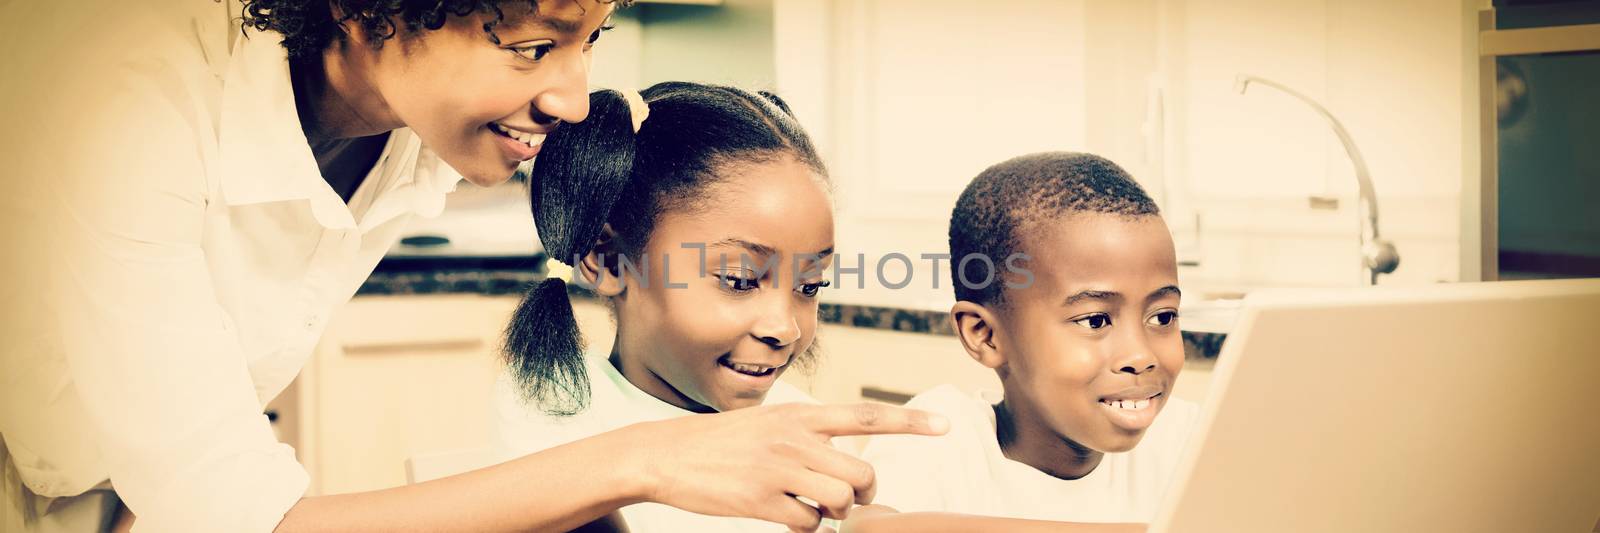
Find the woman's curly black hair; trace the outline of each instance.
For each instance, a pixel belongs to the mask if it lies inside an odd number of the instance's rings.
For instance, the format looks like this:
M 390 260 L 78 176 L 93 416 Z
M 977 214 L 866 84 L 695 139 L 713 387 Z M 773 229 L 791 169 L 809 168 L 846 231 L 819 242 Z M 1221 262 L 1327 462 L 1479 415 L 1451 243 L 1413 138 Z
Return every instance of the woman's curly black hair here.
M 284 36 L 283 43 L 291 60 L 302 60 L 319 55 L 333 43 L 344 39 L 343 23 L 352 22 L 370 36 L 372 45 L 380 48 L 383 42 L 400 34 L 411 34 L 424 30 L 436 30 L 444 26 L 449 16 L 464 16 L 474 13 L 492 14 L 482 27 L 489 40 L 497 45 L 501 43 L 493 30 L 505 17 L 500 5 L 512 2 L 524 2 L 536 13 L 539 0 L 239 0 L 244 3 L 241 25 L 261 31 L 274 31 Z M 601 0 L 602 2 L 613 1 L 626 5 L 630 0 Z

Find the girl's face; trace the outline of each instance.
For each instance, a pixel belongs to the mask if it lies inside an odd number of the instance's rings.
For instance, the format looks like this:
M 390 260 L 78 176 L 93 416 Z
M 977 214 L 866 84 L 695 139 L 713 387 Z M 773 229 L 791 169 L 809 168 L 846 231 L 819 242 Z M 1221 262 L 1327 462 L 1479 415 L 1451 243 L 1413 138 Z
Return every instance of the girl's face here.
M 697 208 L 672 210 L 659 217 L 641 258 L 629 258 L 637 264 L 649 258 L 648 274 L 626 280 L 626 290 L 616 299 L 618 334 L 615 352 L 628 379 L 653 396 L 683 408 L 699 412 L 726 411 L 760 404 L 775 382 L 812 344 L 817 326 L 818 292 L 825 285 L 822 272 L 832 261 L 833 225 L 831 200 L 816 174 L 806 165 L 786 156 L 769 162 L 728 164 L 719 169 L 722 179 L 711 186 Z
M 450 166 L 475 185 L 488 186 L 507 181 L 522 162 L 533 159 L 544 136 L 560 122 L 579 122 L 589 114 L 587 87 L 591 47 L 614 6 L 592 0 L 540 0 L 537 13 L 525 2 L 502 2 L 504 18 L 493 30 L 502 44 L 493 44 L 481 27 L 494 16 L 488 12 L 449 17 L 443 28 L 388 40 L 369 60 L 355 62 L 356 68 L 370 69 L 365 77 L 379 102 L 366 104 L 382 110 L 374 120 L 396 127 L 409 127 Z M 365 45 L 353 44 L 344 51 L 369 50 Z

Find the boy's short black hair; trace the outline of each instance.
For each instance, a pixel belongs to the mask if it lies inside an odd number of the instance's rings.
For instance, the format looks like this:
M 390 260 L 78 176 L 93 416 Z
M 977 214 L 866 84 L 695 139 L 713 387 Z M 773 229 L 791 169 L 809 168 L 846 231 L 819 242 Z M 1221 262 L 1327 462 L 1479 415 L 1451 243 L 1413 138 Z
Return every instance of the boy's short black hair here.
M 989 167 L 977 176 L 963 191 L 952 213 L 949 233 L 952 279 L 957 300 L 989 305 L 1004 302 L 1000 281 L 970 287 L 958 281 L 962 279 L 978 280 L 987 279 L 989 265 L 981 261 L 968 261 L 965 276 L 960 271 L 963 258 L 975 254 L 987 257 L 995 264 L 1003 264 L 1020 246 L 1019 232 L 1033 224 L 1052 220 L 1076 213 L 1096 213 L 1132 216 L 1159 215 L 1159 208 L 1126 171 L 1109 160 L 1092 154 L 1068 152 L 1044 152 L 1017 157 Z

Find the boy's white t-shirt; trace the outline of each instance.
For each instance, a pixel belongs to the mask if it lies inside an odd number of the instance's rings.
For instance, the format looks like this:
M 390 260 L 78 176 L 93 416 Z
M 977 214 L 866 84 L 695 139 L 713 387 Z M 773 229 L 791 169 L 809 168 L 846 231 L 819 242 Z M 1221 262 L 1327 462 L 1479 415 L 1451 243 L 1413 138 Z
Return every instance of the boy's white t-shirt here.
M 496 385 L 497 423 L 497 452 L 502 460 L 508 460 L 637 423 L 698 414 L 667 403 L 634 386 L 603 355 L 590 355 L 586 360 L 591 396 L 587 409 L 575 415 L 563 417 L 546 414 L 535 405 L 522 402 L 518 386 L 508 374 L 502 373 Z M 760 520 L 702 515 L 655 503 L 641 503 L 622 508 L 621 513 L 633 533 L 713 532 L 754 532 L 771 533 L 788 531 L 785 526 Z M 780 379 L 768 392 L 763 405 L 790 403 L 819 403 L 804 392 Z
M 944 512 L 1024 519 L 1101 523 L 1124 522 L 1148 523 L 1153 519 L 1199 412 L 1194 404 L 1171 397 L 1139 444 L 1127 453 L 1106 453 L 1100 464 L 1085 477 L 1074 480 L 1059 479 L 1004 456 L 997 439 L 993 401 L 970 395 L 946 384 L 918 395 L 905 406 L 945 415 L 951 422 L 951 431 L 940 437 L 889 435 L 873 437 L 862 454 L 875 468 L 879 488 L 874 503 L 890 506 L 902 512 Z

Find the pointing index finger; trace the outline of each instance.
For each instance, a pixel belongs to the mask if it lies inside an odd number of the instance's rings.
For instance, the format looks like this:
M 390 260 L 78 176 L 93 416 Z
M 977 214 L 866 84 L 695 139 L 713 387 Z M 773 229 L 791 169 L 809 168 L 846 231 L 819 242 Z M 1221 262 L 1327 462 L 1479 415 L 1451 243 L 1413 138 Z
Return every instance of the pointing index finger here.
M 874 403 L 859 403 L 855 404 L 817 406 L 802 417 L 807 427 L 813 431 L 829 437 L 843 436 L 888 434 L 941 435 L 949 430 L 949 421 L 945 417 L 920 410 Z

